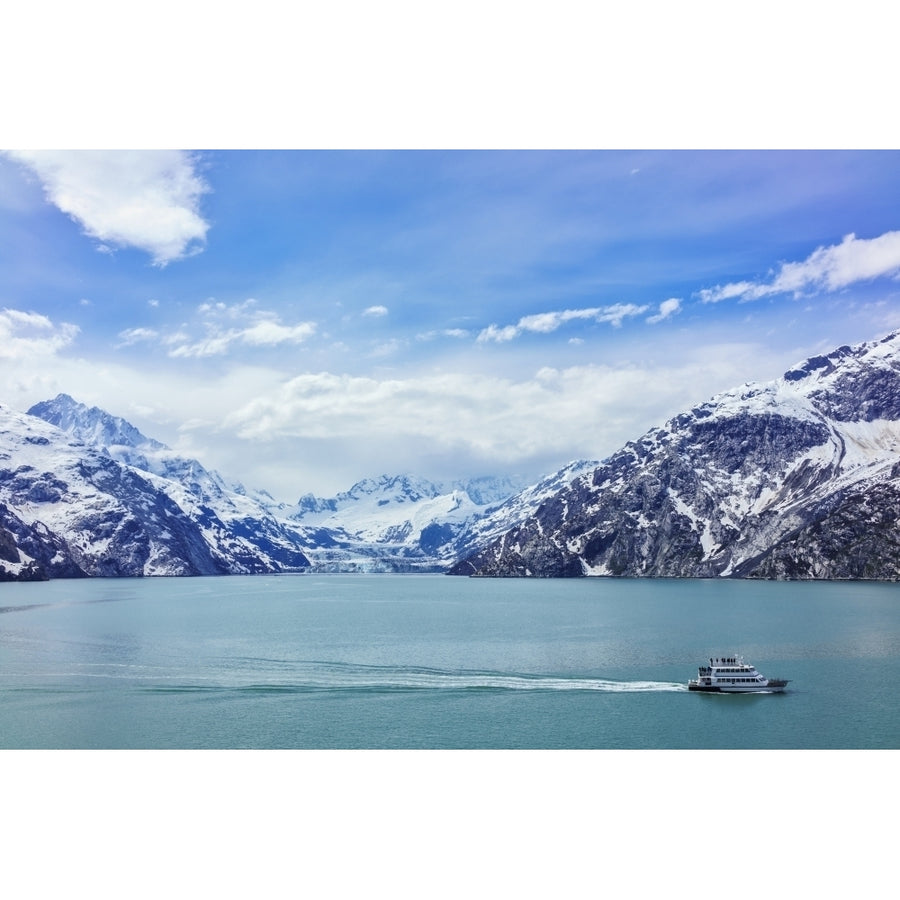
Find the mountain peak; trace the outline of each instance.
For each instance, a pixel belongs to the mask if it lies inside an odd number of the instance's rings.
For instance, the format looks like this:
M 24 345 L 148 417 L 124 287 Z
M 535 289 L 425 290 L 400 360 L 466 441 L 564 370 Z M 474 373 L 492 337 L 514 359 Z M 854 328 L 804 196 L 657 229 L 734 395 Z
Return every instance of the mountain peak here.
M 98 407 L 91 407 L 76 401 L 69 394 L 61 393 L 52 400 L 39 402 L 28 409 L 29 414 L 56 426 L 87 445 L 101 449 L 113 446 L 123 446 L 137 449 L 160 450 L 167 449 L 165 445 L 144 435 L 124 418 L 113 416 Z

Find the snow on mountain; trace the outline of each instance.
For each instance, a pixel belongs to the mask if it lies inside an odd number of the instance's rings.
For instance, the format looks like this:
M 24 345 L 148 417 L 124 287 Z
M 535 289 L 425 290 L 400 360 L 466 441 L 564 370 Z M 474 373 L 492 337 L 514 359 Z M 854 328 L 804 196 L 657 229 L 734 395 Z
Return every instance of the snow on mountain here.
M 311 494 L 302 496 L 295 507 L 281 507 L 278 514 L 292 522 L 323 530 L 335 542 L 322 553 L 310 549 L 311 558 L 318 567 L 334 569 L 350 568 L 356 571 L 441 571 L 459 555 L 455 541 L 473 523 L 479 520 L 498 498 L 505 498 L 523 483 L 511 478 L 481 478 L 444 486 L 410 474 L 364 479 L 332 498 L 321 498 Z
M 40 402 L 28 410 L 28 414 L 35 416 L 56 426 L 77 440 L 89 446 L 105 449 L 112 457 L 131 455 L 132 459 L 121 459 L 129 464 L 136 464 L 131 460 L 139 457 L 133 452 L 143 447 L 152 452 L 168 450 L 162 443 L 146 437 L 135 427 L 123 418 L 115 417 L 96 407 L 90 408 L 65 394 L 60 394 L 54 400 Z M 147 465 L 136 466 L 146 469 Z
M 839 350 L 800 363 L 774 382 L 745 385 L 722 394 L 642 436 L 545 501 L 530 517 L 451 569 L 452 574 L 511 575 L 611 575 L 776 577 L 900 579 L 900 334 Z
M 290 518 L 309 524 L 315 524 L 353 535 L 359 540 L 377 543 L 402 543 L 435 521 L 462 522 L 482 509 L 462 488 L 445 492 L 442 487 L 424 479 L 409 475 L 393 476 L 383 475 L 377 479 L 364 479 L 333 498 L 321 499 L 309 494 L 302 497 Z
M 309 566 L 296 533 L 286 528 L 251 499 L 228 490 L 219 476 L 206 470 L 196 461 L 182 458 L 161 443 L 147 438 L 123 419 L 117 419 L 96 408 L 89 408 L 64 394 L 31 408 L 27 417 L 7 411 L 9 429 L 3 432 L 9 443 L 9 460 L 20 468 L 26 455 L 16 436 L 39 428 L 38 421 L 54 429 L 41 435 L 42 446 L 67 450 L 56 458 L 51 452 L 41 463 L 48 478 L 73 467 L 78 457 L 117 476 L 109 490 L 120 503 L 123 515 L 131 514 L 131 496 L 116 496 L 115 490 L 126 482 L 139 481 L 145 490 L 154 493 L 184 519 L 183 527 L 196 532 L 212 562 L 195 560 L 184 566 L 161 564 L 148 557 L 139 567 L 134 559 L 127 563 L 125 574 L 192 574 L 296 571 Z M 75 518 L 82 510 L 77 477 L 65 481 L 68 491 L 64 505 Z M 28 510 L 25 520 L 36 519 L 49 526 L 54 513 L 45 506 Z M 70 524 L 56 517 L 56 535 L 69 535 Z M 88 561 L 86 574 L 107 574 L 96 561 Z M 94 541 L 93 552 L 96 557 L 106 552 L 101 542 Z M 22 510 L 11 500 L 10 504 L 21 517 Z
M 53 400 L 37 403 L 28 410 L 28 414 L 55 425 L 74 439 L 121 463 L 162 478 L 180 482 L 188 492 L 201 499 L 220 496 L 228 490 L 219 474 L 207 470 L 195 460 L 181 456 L 162 443 L 146 436 L 123 418 L 115 417 L 100 409 L 77 402 L 67 394 L 60 394 Z
M 19 575 L 23 566 L 43 576 L 68 577 L 81 575 L 218 574 L 228 572 L 228 563 L 212 552 L 197 527 L 185 518 L 179 508 L 135 470 L 124 466 L 74 440 L 42 420 L 0 407 L 0 499 L 3 529 L 16 537 Z M 13 568 L 6 566 L 7 575 L 15 574 Z
M 302 497 L 294 509 L 282 509 L 280 513 L 295 521 L 324 528 L 356 559 L 355 566 L 367 569 L 361 558 L 392 560 L 393 570 L 411 568 L 441 571 L 464 554 L 487 543 L 535 510 L 542 501 L 583 472 L 593 470 L 597 462 L 576 461 L 535 485 L 528 486 L 525 478 L 487 476 L 444 485 L 410 475 L 394 476 L 383 475 L 376 479 L 366 479 L 332 498 L 319 498 L 309 493 Z M 337 557 L 332 549 L 329 557 L 333 562 Z M 311 557 L 315 560 L 317 551 L 310 550 Z
M 25 522 L 4 503 L 0 503 L 0 581 L 33 581 L 46 580 L 51 566 L 57 576 L 79 577 L 85 574 L 68 554 L 64 543 L 51 534 L 41 522 L 33 526 Z
M 747 384 L 721 394 L 635 440 L 604 461 L 577 461 L 531 487 L 512 478 L 485 478 L 442 485 L 409 474 L 366 479 L 330 499 L 307 494 L 294 505 L 278 503 L 264 491 L 248 491 L 143 434 L 127 422 L 62 395 L 31 408 L 29 416 L 0 406 L 0 580 L 88 575 L 195 574 L 306 571 L 450 571 L 455 574 L 510 575 L 638 575 L 821 578 L 900 578 L 900 335 L 811 358 L 768 384 Z
M 247 491 L 241 484 L 227 485 L 221 476 L 145 435 L 125 420 L 62 395 L 31 407 L 28 414 L 60 428 L 72 446 L 90 448 L 91 453 L 140 475 L 145 482 L 177 506 L 229 571 L 297 571 L 311 567 L 316 571 L 443 571 L 459 554 L 454 541 L 491 506 L 523 485 L 512 478 L 482 478 L 445 487 L 412 475 L 390 476 L 363 480 L 336 497 L 324 499 L 308 494 L 294 507 L 276 502 L 266 491 Z
M 469 522 L 452 544 L 456 560 L 491 542 L 518 523 L 524 521 L 539 508 L 541 504 L 580 476 L 593 471 L 600 464 L 596 461 L 576 460 L 535 484 L 510 496 L 500 503 L 485 509 L 483 515 Z

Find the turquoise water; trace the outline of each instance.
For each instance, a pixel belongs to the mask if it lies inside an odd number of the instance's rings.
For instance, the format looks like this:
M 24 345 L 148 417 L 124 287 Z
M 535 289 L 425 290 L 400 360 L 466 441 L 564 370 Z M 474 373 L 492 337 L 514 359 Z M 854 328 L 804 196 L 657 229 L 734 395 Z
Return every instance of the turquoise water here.
M 293 576 L 275 577 L 58 581 L 40 584 L 0 584 L 0 748 L 506 748 L 510 749 L 643 748 L 900 748 L 900 586 L 868 583 L 787 583 L 675 580 L 498 580 L 419 576 Z M 685 683 L 707 657 L 728 652 L 741 653 L 765 674 L 792 679 L 783 695 L 716 696 L 687 693 Z

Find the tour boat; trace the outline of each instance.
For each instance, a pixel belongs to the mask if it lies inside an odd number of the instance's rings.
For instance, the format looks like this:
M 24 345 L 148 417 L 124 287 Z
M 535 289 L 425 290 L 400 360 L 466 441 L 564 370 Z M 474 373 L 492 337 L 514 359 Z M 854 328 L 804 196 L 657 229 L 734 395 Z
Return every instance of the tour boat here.
M 727 693 L 782 692 L 789 681 L 782 679 L 766 678 L 760 674 L 754 666 L 746 663 L 741 656 L 733 655 L 722 657 L 713 657 L 709 659 L 709 665 L 698 666 L 698 677 L 688 681 L 688 690 L 704 692 Z

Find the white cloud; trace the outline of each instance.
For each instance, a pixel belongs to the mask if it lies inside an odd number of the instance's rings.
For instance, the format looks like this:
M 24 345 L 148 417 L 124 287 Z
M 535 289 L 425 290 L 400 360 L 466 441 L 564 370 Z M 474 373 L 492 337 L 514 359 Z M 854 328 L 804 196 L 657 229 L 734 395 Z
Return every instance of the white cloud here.
M 494 341 L 499 343 L 512 340 L 526 332 L 550 334 L 571 320 L 592 320 L 599 323 L 608 323 L 618 328 L 625 318 L 640 315 L 649 308 L 645 305 L 640 306 L 633 304 L 615 304 L 610 306 L 604 307 L 557 311 L 535 314 L 520 318 L 518 324 L 501 327 L 493 324 L 482 330 L 477 339 L 480 342 Z
M 840 244 L 818 248 L 803 261 L 783 263 L 774 278 L 769 283 L 741 281 L 699 291 L 701 302 L 708 303 L 737 298 L 742 302 L 776 294 L 791 293 L 798 296 L 811 289 L 832 292 L 856 283 L 900 274 L 900 231 L 891 231 L 871 239 L 857 239 L 854 233 L 847 235 Z
M 169 354 L 173 358 L 205 357 L 227 354 L 237 343 L 252 346 L 272 346 L 288 343 L 301 343 L 313 335 L 317 327 L 314 322 L 302 322 L 292 325 L 282 324 L 278 315 L 273 312 L 257 308 L 257 301 L 252 298 L 237 304 L 228 305 L 221 302 L 209 301 L 198 306 L 198 312 L 205 335 L 195 340 L 185 331 L 186 325 L 175 335 L 168 336 L 164 342 L 171 347 Z
M 416 335 L 416 340 L 423 341 L 430 341 L 442 337 L 446 337 L 454 339 L 462 339 L 470 336 L 470 332 L 466 329 L 454 328 L 449 329 L 443 329 L 433 330 Z
M 635 367 L 580 366 L 559 370 L 545 366 L 530 379 L 518 380 L 471 373 L 450 373 L 393 379 L 319 373 L 302 374 L 243 404 L 225 417 L 222 429 L 244 439 L 267 442 L 281 440 L 365 442 L 381 467 L 404 451 L 405 442 L 428 446 L 433 454 L 453 452 L 489 459 L 497 466 L 555 454 L 567 461 L 576 455 L 609 452 L 691 400 L 702 363 L 690 363 L 688 371 L 649 372 Z
M 382 317 L 388 315 L 389 309 L 382 305 L 373 305 L 364 310 L 363 315 L 373 317 Z
M 240 333 L 239 339 L 245 343 L 258 346 L 265 345 L 270 346 L 282 343 L 300 343 L 314 334 L 316 329 L 315 323 L 304 322 L 291 326 L 285 326 L 274 320 L 265 320 L 256 323 Z
M 131 346 L 139 342 L 155 340 L 158 336 L 158 332 L 152 329 L 142 328 L 125 329 L 119 333 L 120 343 L 116 346 L 120 347 Z
M 41 180 L 48 200 L 84 227 L 85 233 L 100 242 L 98 249 L 109 252 L 110 246 L 138 248 L 152 255 L 154 263 L 161 266 L 197 251 L 202 247 L 209 226 L 199 213 L 199 201 L 208 188 L 196 172 L 194 156 L 181 151 L 72 151 L 33 150 L 29 151 L 8 151 L 9 156 L 30 168 Z
M 650 324 L 656 324 L 667 319 L 681 311 L 681 300 L 677 298 L 670 298 L 660 303 L 658 314 L 648 317 L 646 321 Z
M 548 364 L 523 377 L 496 376 L 465 370 L 387 376 L 308 372 L 289 378 L 275 371 L 267 384 L 241 385 L 232 378 L 227 395 L 204 398 L 210 419 L 219 411 L 216 428 L 199 429 L 194 438 L 214 448 L 220 470 L 241 472 L 246 484 L 275 485 L 286 492 L 343 490 L 362 476 L 411 470 L 433 477 L 460 477 L 460 473 L 520 471 L 542 475 L 577 457 L 602 458 L 670 417 L 747 378 L 748 372 L 783 372 L 783 362 L 764 345 L 690 346 L 680 360 L 659 364 L 586 365 L 556 368 Z M 221 456 L 227 453 L 240 462 L 226 465 Z M 261 472 L 252 477 L 247 468 Z
M 233 331 L 222 334 L 209 335 L 192 343 L 184 343 L 173 347 L 169 352 L 169 356 L 176 358 L 199 358 L 226 354 L 232 343 L 237 339 L 238 333 Z
M 716 303 L 726 299 L 740 298 L 758 288 L 754 283 L 746 281 L 742 281 L 699 291 L 701 302 L 706 303 Z
M 1 309 L 0 314 L 0 358 L 30 361 L 37 357 L 44 357 L 53 355 L 59 350 L 71 344 L 79 330 L 76 325 L 65 323 L 56 325 L 44 315 L 11 309 Z
M 477 342 L 484 342 L 491 341 L 500 342 L 511 341 L 521 333 L 520 329 L 515 326 L 507 326 L 500 328 L 494 324 L 491 324 L 478 335 Z

